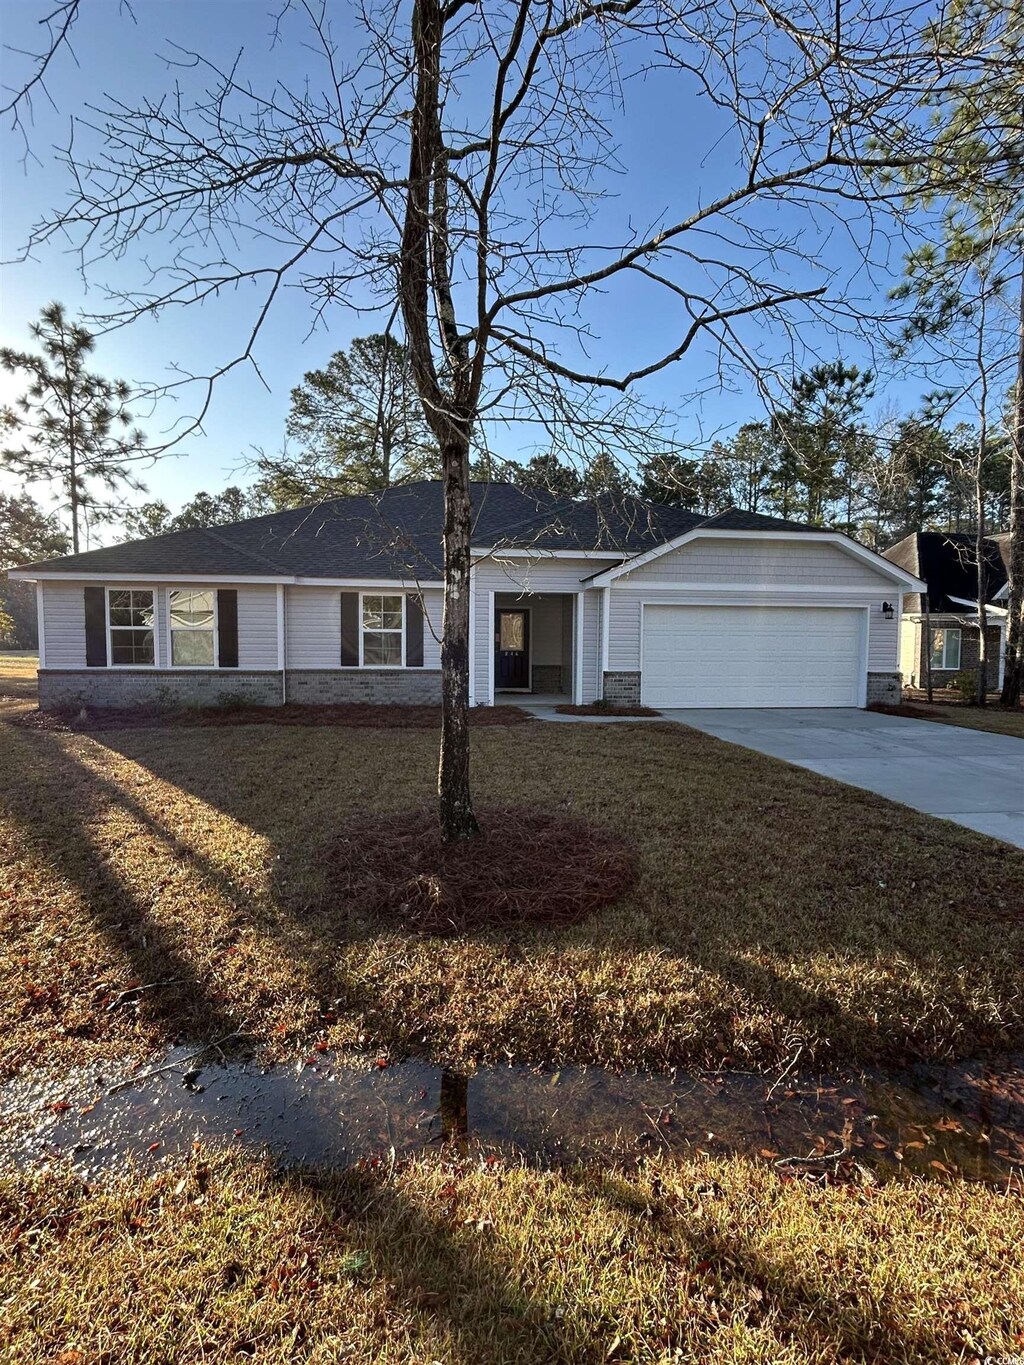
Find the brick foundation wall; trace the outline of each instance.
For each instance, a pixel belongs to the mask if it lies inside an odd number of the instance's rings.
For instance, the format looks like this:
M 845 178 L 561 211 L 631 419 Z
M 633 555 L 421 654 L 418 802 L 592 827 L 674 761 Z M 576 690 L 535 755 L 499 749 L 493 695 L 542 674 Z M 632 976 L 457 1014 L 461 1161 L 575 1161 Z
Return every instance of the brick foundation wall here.
M 410 669 L 338 670 L 288 670 L 286 676 L 288 701 L 298 704 L 366 703 L 406 705 L 437 705 L 441 699 L 441 670 Z
M 641 695 L 641 674 L 637 672 L 604 672 L 603 677 L 603 699 L 611 703 L 636 705 L 640 703 Z
M 899 704 L 902 694 L 902 678 L 900 672 L 886 673 L 876 673 L 868 672 L 867 679 L 866 701 L 868 705 L 875 703 Z
M 71 671 L 41 670 L 39 674 L 39 707 L 45 710 L 69 706 L 106 707 L 118 708 L 138 706 L 213 706 L 235 701 L 258 705 L 277 705 L 281 699 L 281 678 L 278 672 L 237 670 L 191 671 L 137 669 L 84 669 Z
M 539 693 L 559 694 L 563 692 L 563 670 L 561 665 L 533 665 L 531 673 L 532 692 Z

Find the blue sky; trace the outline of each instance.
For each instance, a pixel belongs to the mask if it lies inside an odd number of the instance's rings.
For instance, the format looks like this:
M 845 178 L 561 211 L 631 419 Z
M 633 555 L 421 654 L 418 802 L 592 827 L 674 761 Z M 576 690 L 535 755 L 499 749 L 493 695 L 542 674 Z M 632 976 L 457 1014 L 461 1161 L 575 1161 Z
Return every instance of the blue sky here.
M 28 134 L 32 155 L 25 159 L 22 139 L 5 126 L 0 141 L 4 190 L 2 328 L 6 344 L 27 345 L 27 324 L 49 299 L 60 299 L 72 312 L 102 305 L 100 280 L 129 288 L 143 277 L 139 257 L 96 267 L 87 292 L 73 255 L 52 243 L 28 261 L 13 263 L 32 223 L 62 202 L 69 185 L 52 149 L 66 136 L 69 115 L 107 95 L 131 104 L 167 91 L 173 79 L 162 56 L 169 41 L 196 47 L 225 64 L 241 50 L 243 66 L 255 85 L 266 86 L 275 78 L 299 82 L 309 57 L 296 41 L 271 48 L 269 11 L 262 0 L 136 0 L 134 24 L 115 0 L 89 0 L 74 34 L 75 61 L 63 54 L 48 84 L 57 107 L 37 95 Z M 163 460 L 144 474 L 152 494 L 176 506 L 200 488 L 213 490 L 246 478 L 242 466 L 256 446 L 275 453 L 281 446 L 290 390 L 306 370 L 324 364 L 332 351 L 374 327 L 339 309 L 328 317 L 328 327 L 309 337 L 310 305 L 298 291 L 285 291 L 259 344 L 258 359 L 269 393 L 251 370 L 237 371 L 220 381 L 202 433 L 189 437 L 178 457 Z M 720 145 L 708 106 L 677 78 L 660 77 L 631 87 L 625 116 L 615 125 L 624 172 L 601 207 L 605 224 L 653 217 L 679 200 L 709 194 L 735 176 L 727 144 Z M 98 371 L 137 382 L 159 382 L 179 363 L 199 371 L 235 354 L 257 306 L 253 292 L 245 289 L 208 307 L 164 315 L 100 338 L 94 362 Z M 761 414 L 759 400 L 742 377 L 724 388 L 715 378 L 715 355 L 699 350 L 646 387 L 644 395 L 679 414 L 679 436 L 695 443 Z M 656 345 L 678 335 L 678 317 L 652 289 L 635 286 L 609 294 L 592 312 L 603 364 L 614 370 L 649 358 Z M 846 288 L 876 300 L 891 276 L 864 274 L 855 244 L 834 221 L 823 220 L 816 235 L 804 226 L 804 245 L 812 256 L 827 258 Z M 839 343 L 810 318 L 801 326 L 798 355 L 759 323 L 766 356 L 786 367 L 842 353 L 851 363 L 871 364 L 866 345 L 852 336 Z M 3 7 L 3 41 L 7 48 L 31 48 L 39 43 L 34 25 L 49 6 L 33 0 Z M 151 439 L 171 431 L 196 409 L 188 394 L 176 405 L 165 401 L 145 425 Z M 912 407 L 924 384 L 890 377 L 880 388 L 879 406 Z M 498 438 L 503 453 L 511 456 L 532 454 L 530 433 L 516 429 Z M 17 57 L 4 52 L 3 82 L 10 86 L 24 68 Z M 0 375 L 0 399 L 10 401 L 18 385 Z M 175 76 L 188 92 L 195 74 L 180 70 Z M 891 258 L 892 272 L 899 270 L 898 248 Z M 154 240 L 146 248 L 156 256 L 162 247 Z

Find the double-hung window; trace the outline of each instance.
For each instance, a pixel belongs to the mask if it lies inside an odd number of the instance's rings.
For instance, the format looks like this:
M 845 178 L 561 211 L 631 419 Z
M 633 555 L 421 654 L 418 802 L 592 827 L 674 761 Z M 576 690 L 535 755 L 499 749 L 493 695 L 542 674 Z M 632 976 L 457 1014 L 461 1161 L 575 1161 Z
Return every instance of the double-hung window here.
M 153 591 L 137 589 L 108 589 L 109 661 L 113 666 L 155 666 L 154 628 L 155 616 Z
M 361 595 L 360 665 L 366 667 L 381 666 L 404 667 L 404 596 L 366 593 Z
M 214 667 L 217 655 L 216 644 L 216 600 L 213 590 L 199 590 L 181 589 L 169 591 L 170 661 L 172 667 Z
M 931 669 L 936 670 L 956 670 L 960 669 L 961 645 L 961 629 L 942 628 L 933 630 L 931 640 L 932 647 L 931 658 Z

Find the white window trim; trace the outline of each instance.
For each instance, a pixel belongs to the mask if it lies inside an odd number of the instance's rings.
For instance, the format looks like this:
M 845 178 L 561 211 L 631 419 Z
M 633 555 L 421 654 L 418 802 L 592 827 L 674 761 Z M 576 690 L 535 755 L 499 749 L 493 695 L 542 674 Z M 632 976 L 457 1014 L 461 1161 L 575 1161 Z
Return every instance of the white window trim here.
M 934 635 L 940 631 L 942 635 L 942 664 L 931 663 L 931 668 L 935 671 L 943 671 L 954 672 L 960 670 L 962 654 L 962 631 L 960 627 L 934 627 L 932 633 L 932 654 L 935 647 Z M 950 639 L 954 634 L 957 641 L 957 661 L 955 665 L 948 664 L 946 661 Z
M 159 666 L 159 604 L 158 591 L 155 584 L 140 585 L 136 584 L 120 584 L 115 587 L 106 586 L 105 592 L 107 668 L 122 670 L 157 670 Z M 111 627 L 110 592 L 125 592 L 148 592 L 152 598 L 153 622 L 152 628 L 153 642 L 153 662 L 149 664 L 142 663 L 118 664 L 113 663 L 113 645 L 112 632 L 116 630 L 145 629 L 141 627 Z
M 169 586 L 166 590 L 167 624 L 167 645 L 168 657 L 165 668 L 176 671 L 190 671 L 201 672 L 220 671 L 219 660 L 219 604 L 218 593 L 215 588 L 191 584 L 183 587 L 178 585 Z M 171 597 L 174 592 L 209 592 L 213 599 L 213 661 L 211 665 L 201 664 L 197 665 L 175 664 L 173 653 L 173 638 L 175 630 L 171 617 Z M 197 629 L 193 627 L 178 627 L 179 630 Z
M 408 594 L 381 589 L 359 593 L 359 624 L 358 667 L 367 671 L 393 670 L 398 667 L 406 668 L 407 619 L 406 604 Z M 400 627 L 401 647 L 401 664 L 364 664 L 364 611 L 363 604 L 366 597 L 399 597 L 401 601 L 402 622 Z M 374 633 L 400 633 L 394 630 L 387 631 L 382 630 Z

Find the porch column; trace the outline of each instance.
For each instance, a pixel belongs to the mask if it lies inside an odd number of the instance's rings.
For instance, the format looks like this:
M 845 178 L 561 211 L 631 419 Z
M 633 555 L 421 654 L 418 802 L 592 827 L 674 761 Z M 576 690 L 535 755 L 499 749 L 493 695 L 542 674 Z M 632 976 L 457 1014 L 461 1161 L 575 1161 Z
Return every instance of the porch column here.
M 575 656 L 573 674 L 573 700 L 575 705 L 581 705 L 583 701 L 583 635 L 584 613 L 584 593 L 581 589 L 574 596 L 576 617 L 575 622 Z
M 492 707 L 495 703 L 494 648 L 495 606 L 495 592 L 490 590 L 487 594 L 487 631 L 486 638 L 488 643 L 487 654 L 487 691 L 486 704 Z
M 469 659 L 468 663 L 469 673 L 469 703 L 471 707 L 476 705 L 476 668 L 475 651 L 477 628 L 476 613 L 477 609 L 476 594 L 476 578 L 474 566 L 471 560 L 469 575 L 469 636 L 468 645 Z
M 279 582 L 276 586 L 276 625 L 277 667 L 281 676 L 281 695 L 282 705 L 287 704 L 285 614 L 285 585 Z

